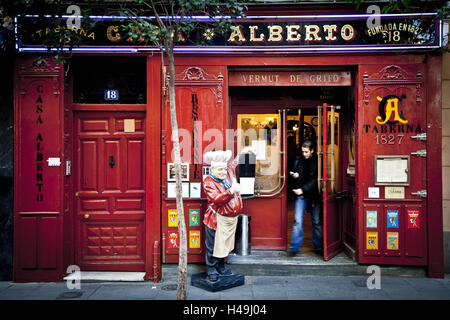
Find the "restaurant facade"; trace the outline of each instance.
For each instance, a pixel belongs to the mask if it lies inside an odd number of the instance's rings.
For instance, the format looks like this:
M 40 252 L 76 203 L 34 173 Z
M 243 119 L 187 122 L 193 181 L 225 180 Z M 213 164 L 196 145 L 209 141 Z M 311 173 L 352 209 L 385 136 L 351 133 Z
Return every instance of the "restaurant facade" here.
M 443 277 L 442 169 L 441 120 L 442 26 L 435 13 L 381 14 L 379 22 L 369 21 L 374 16 L 346 8 L 333 12 L 321 6 L 313 8 L 267 6 L 253 9 L 225 35 L 204 35 L 208 41 L 200 45 L 184 39 L 175 48 L 175 82 L 177 113 L 183 164 L 183 198 L 188 241 L 188 263 L 203 263 L 205 257 L 203 215 L 206 209 L 206 199 L 202 189 L 202 179 L 210 172 L 201 155 L 210 150 L 232 150 L 236 156 L 246 145 L 257 149 L 254 186 L 244 198 L 244 213 L 251 216 L 251 250 L 284 251 L 289 245 L 293 203 L 289 173 L 303 141 L 311 140 L 315 143 L 319 166 L 319 184 L 323 201 L 324 260 L 328 261 L 344 250 L 352 253 L 359 264 L 426 267 L 428 277 Z M 14 107 L 15 112 L 14 223 L 13 279 L 18 282 L 41 281 L 61 281 L 71 265 L 83 271 L 140 271 L 149 280 L 158 281 L 162 275 L 161 264 L 178 262 L 179 241 L 169 107 L 167 62 L 156 48 L 131 38 L 121 31 L 117 16 L 95 16 L 101 23 L 95 30 L 79 29 L 86 41 L 74 49 L 70 64 L 62 65 L 47 59 L 37 60 L 47 50 L 39 41 L 39 37 L 63 31 L 36 25 L 33 38 L 20 40 L 16 45 L 20 55 L 15 62 Z

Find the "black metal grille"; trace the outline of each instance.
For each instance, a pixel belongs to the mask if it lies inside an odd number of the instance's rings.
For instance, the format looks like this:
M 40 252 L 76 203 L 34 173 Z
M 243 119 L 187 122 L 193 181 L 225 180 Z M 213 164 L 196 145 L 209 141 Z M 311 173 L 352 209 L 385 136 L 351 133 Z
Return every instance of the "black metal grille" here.
M 139 58 L 128 59 L 128 58 L 83 57 L 74 59 L 72 66 L 73 70 L 73 102 L 81 104 L 142 104 L 146 103 L 146 66 L 145 59 Z M 105 93 L 106 90 L 117 90 L 118 100 L 106 100 Z

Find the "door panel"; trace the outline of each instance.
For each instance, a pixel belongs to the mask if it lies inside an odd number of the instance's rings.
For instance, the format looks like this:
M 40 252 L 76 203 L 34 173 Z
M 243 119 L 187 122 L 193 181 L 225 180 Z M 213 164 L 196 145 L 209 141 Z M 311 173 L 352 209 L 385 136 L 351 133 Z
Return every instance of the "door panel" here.
M 81 160 L 79 163 L 81 164 L 80 169 L 80 190 L 87 191 L 95 191 L 97 188 L 97 178 L 96 169 L 98 165 L 97 150 L 97 141 L 86 141 L 80 140 L 80 156 Z
M 340 139 L 339 134 L 339 117 L 334 105 L 328 106 L 327 104 L 323 104 L 322 108 L 318 108 L 319 126 L 322 125 L 322 134 L 319 134 L 319 139 L 322 139 L 322 143 L 318 142 L 322 149 L 318 152 L 322 154 L 322 176 L 323 180 L 322 185 L 323 207 L 323 231 L 324 253 L 324 260 L 329 260 L 342 250 L 341 213 L 340 215 L 341 200 L 339 178 L 339 143 Z
M 359 171 L 358 179 L 359 195 L 359 237 L 360 241 L 359 262 L 366 263 L 412 265 L 426 265 L 427 261 L 427 206 L 426 137 L 421 138 L 426 132 L 426 112 L 424 82 L 424 65 L 378 65 L 376 66 L 360 66 L 359 74 L 361 99 L 359 107 L 359 142 L 358 164 L 364 169 Z M 409 166 L 400 173 L 405 172 L 405 182 L 400 179 L 380 182 L 377 162 L 383 164 L 396 159 L 402 159 Z M 368 225 L 363 223 L 363 217 L 372 214 L 365 209 L 370 206 L 377 208 L 378 222 Z M 369 236 L 378 241 L 378 246 L 371 247 L 366 243 Z M 376 188 L 378 195 L 369 195 L 369 188 Z M 400 170 L 393 168 L 389 176 L 396 176 Z
M 110 140 L 104 139 L 105 146 L 104 161 L 107 165 L 106 164 L 105 185 L 105 191 L 120 191 L 120 178 L 121 168 L 120 168 L 122 161 L 117 161 L 120 160 L 119 153 L 120 145 L 120 141 L 116 140 Z
M 236 142 L 236 154 L 246 146 L 260 146 L 255 165 L 255 197 L 244 200 L 244 212 L 252 216 L 251 225 L 251 244 L 253 249 L 262 249 L 285 250 L 287 243 L 286 185 L 285 181 L 286 159 L 286 153 L 279 151 L 284 151 L 286 144 L 286 110 L 279 110 L 279 105 L 266 105 L 262 102 L 260 107 L 239 106 L 239 108 L 233 108 L 232 120 L 233 128 L 238 131 Z
M 144 149 L 144 142 L 141 140 L 127 140 L 127 161 L 128 165 L 127 170 L 127 190 L 142 190 L 144 187 L 144 175 L 142 175 L 144 168 L 144 161 L 143 163 L 144 155 L 143 153 Z
M 75 114 L 75 121 L 77 130 L 75 148 L 76 161 L 74 167 L 74 171 L 76 179 L 75 187 L 76 233 L 76 261 L 82 270 L 144 271 L 145 243 L 145 203 L 144 199 L 145 193 L 144 178 L 145 174 L 144 159 L 145 152 L 144 148 L 145 130 L 144 125 L 145 113 L 115 112 L 85 112 Z M 134 128 L 125 130 L 124 119 L 130 119 L 135 124 Z

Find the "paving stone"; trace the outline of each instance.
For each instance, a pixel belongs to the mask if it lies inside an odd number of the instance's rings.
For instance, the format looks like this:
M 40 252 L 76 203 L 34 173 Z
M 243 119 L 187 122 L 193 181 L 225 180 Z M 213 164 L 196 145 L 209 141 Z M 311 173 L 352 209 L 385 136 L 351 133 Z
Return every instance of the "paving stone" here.
M 220 298 L 220 292 L 210 292 L 206 290 L 190 285 L 188 285 L 187 294 L 187 299 L 190 300 L 216 300 Z
M 288 300 L 314 300 L 318 296 L 318 292 L 315 290 L 303 290 L 299 289 L 295 290 L 290 289 L 286 289 L 286 293 L 288 298 Z
M 13 285 L 13 283 L 12 282 L 4 281 L 5 282 L 0 282 L 0 292 L 5 289 Z
M 346 290 L 340 290 L 332 288 L 321 288 L 317 290 L 318 294 L 317 298 L 319 299 L 336 300 L 352 300 L 356 299 L 356 297 L 352 291 Z
M 237 287 L 226 290 L 220 292 L 220 299 L 223 300 L 252 300 L 253 298 L 253 285 L 245 285 L 243 286 Z
M 385 292 L 381 290 L 375 289 L 371 290 L 359 291 L 355 291 L 355 299 L 358 300 L 369 300 L 367 301 L 374 300 L 390 300 L 390 296 Z
M 154 298 L 154 300 L 175 300 L 176 298 L 176 291 L 171 292 L 165 291 L 159 291 L 157 295 Z
M 419 295 L 412 293 L 412 294 L 405 292 L 395 293 L 391 292 L 387 292 L 387 293 L 390 298 L 390 300 L 422 300 L 422 297 Z
M 421 300 L 450 300 L 450 291 L 446 290 L 447 291 L 435 291 L 427 293 L 423 293 L 420 297 Z
M 446 289 L 450 289 L 450 288 L 445 285 L 449 282 L 441 279 L 406 279 L 409 285 L 410 285 L 417 290 L 422 291 L 435 290 L 439 288 Z
M 396 286 L 391 284 L 388 285 L 381 283 L 381 289 L 389 295 L 392 299 L 401 300 L 421 299 L 422 294 L 409 285 L 400 285 Z
M 253 294 L 254 293 L 250 292 L 243 293 L 239 295 L 235 295 L 225 294 L 222 292 L 221 291 L 220 300 L 245 300 L 245 301 L 249 300 L 253 300 Z
M 305 290 L 313 290 L 317 285 L 318 284 L 314 283 L 314 280 L 307 280 L 301 279 L 299 280 L 294 280 L 286 282 L 282 285 L 286 288 L 299 288 Z
M 205 293 L 198 293 L 196 294 L 187 292 L 187 300 L 220 300 L 220 293 L 218 292 L 209 292 L 209 294 Z M 213 295 L 211 294 L 215 293 L 218 295 Z
M 39 290 L 42 286 L 42 284 L 36 283 L 16 283 L 8 287 L 4 290 L 0 291 L 0 300 L 15 300 L 22 299 L 27 300 L 46 299 L 50 298 L 46 295 L 42 295 L 42 292 Z
M 60 293 L 57 295 L 55 299 L 62 300 L 88 300 L 91 295 L 103 285 L 100 283 L 81 283 L 80 289 L 70 289 L 65 286 L 63 289 L 62 287 Z M 74 298 L 75 293 L 77 293 L 77 292 L 82 294 Z
M 253 298 L 257 300 L 261 299 L 262 300 L 272 299 L 273 300 L 287 300 L 288 297 L 285 289 L 281 287 L 275 288 L 277 287 L 267 287 L 263 288 L 260 286 L 253 286 L 252 290 L 253 292 Z
M 153 289 L 152 288 L 151 284 L 142 285 L 133 283 L 129 283 L 125 284 L 109 284 L 103 285 L 94 292 L 89 298 L 90 299 L 120 300 L 150 299 L 154 298 L 158 295 L 158 291 L 162 291 L 163 290 Z

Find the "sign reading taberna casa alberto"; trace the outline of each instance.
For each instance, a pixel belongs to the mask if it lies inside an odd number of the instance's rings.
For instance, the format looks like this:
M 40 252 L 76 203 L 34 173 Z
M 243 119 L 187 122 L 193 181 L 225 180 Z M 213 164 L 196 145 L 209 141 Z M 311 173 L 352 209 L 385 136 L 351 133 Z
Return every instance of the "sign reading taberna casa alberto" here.
M 442 23 L 433 12 L 420 14 L 398 14 L 394 15 L 386 14 L 380 15 L 378 20 L 368 21 L 373 18 L 368 14 L 354 15 L 279 16 L 273 17 L 267 16 L 249 17 L 236 21 L 226 34 L 215 33 L 207 27 L 207 22 L 202 21 L 205 27 L 197 30 L 188 35 L 179 33 L 176 50 L 224 50 L 237 51 L 270 50 L 275 49 L 290 50 L 335 50 L 341 48 L 345 50 L 379 50 L 432 49 L 441 47 L 440 31 Z M 128 21 L 114 16 L 91 16 L 92 20 L 96 21 L 94 28 L 84 28 L 81 22 L 81 28 L 76 29 L 82 41 L 79 47 L 85 51 L 90 48 L 98 50 L 120 48 L 133 48 L 138 51 L 156 49 L 151 43 L 147 43 L 137 29 L 131 29 L 138 35 L 134 37 L 122 28 Z M 51 28 L 48 18 L 40 18 L 36 16 L 19 16 L 19 42 L 17 46 L 20 51 L 44 50 L 45 37 L 68 31 L 60 26 Z

